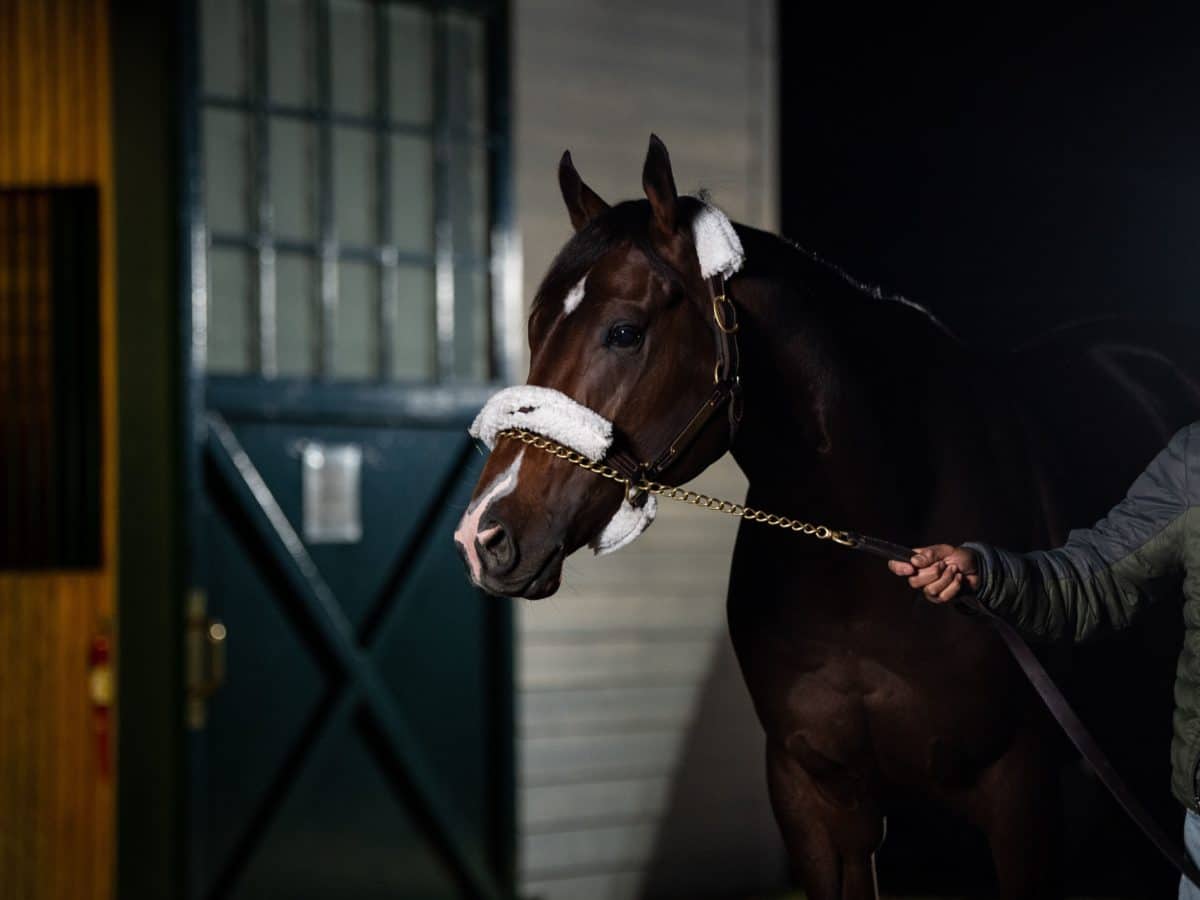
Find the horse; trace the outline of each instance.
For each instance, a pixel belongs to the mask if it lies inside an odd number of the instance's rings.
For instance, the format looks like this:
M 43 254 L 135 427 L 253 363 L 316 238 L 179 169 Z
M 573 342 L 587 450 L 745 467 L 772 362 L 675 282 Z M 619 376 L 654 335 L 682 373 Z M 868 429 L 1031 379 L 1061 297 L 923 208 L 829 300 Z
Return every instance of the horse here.
M 986 839 L 1001 897 L 1051 897 L 1061 889 L 1058 765 L 1044 712 L 995 634 L 968 615 L 926 604 L 882 565 L 838 545 L 743 521 L 733 552 L 726 609 L 732 643 L 763 731 L 770 800 L 796 877 L 812 900 L 877 898 L 876 860 L 889 810 L 915 796 L 976 825 Z M 661 481 L 682 485 L 729 451 L 749 481 L 747 505 L 918 544 L 975 537 L 1018 549 L 1049 545 L 1080 510 L 1118 499 L 1074 484 L 1064 493 L 1054 479 L 1068 477 L 1043 452 L 1071 442 L 1050 438 L 1046 413 L 1015 398 L 1014 376 L 974 354 L 921 306 L 857 282 L 842 270 L 781 237 L 735 223 L 745 262 L 724 286 L 736 315 L 738 396 L 728 399 L 729 415 L 709 415 L 662 472 Z M 692 226 L 707 207 L 704 199 L 678 194 L 667 148 L 652 134 L 642 173 L 645 198 L 609 205 L 581 179 L 568 152 L 562 156 L 558 179 L 574 233 L 555 259 L 536 294 L 529 317 L 530 386 L 553 389 L 608 420 L 629 457 L 646 460 L 684 431 L 712 396 L 715 368 L 722 368 L 721 313 L 702 270 Z M 559 588 L 564 557 L 595 541 L 630 499 L 620 484 L 515 440 L 499 439 L 487 461 L 455 537 L 474 584 L 499 597 L 546 598 Z M 1091 350 L 1115 339 L 1109 328 L 1053 336 L 1056 364 L 1088 385 L 1092 404 L 1110 413 L 1107 467 L 1133 476 L 1171 432 L 1200 412 L 1200 370 L 1178 333 L 1137 335 L 1140 369 Z M 1174 391 L 1148 416 L 1142 399 L 1147 354 Z M 1066 431 L 1073 413 L 1048 405 Z

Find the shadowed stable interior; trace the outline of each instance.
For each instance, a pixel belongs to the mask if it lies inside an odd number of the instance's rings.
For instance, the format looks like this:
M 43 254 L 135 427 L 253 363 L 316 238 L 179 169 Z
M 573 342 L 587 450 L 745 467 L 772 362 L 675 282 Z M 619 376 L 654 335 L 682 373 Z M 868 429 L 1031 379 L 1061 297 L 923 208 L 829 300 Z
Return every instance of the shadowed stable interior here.
M 1200 228 L 1200 133 L 1193 127 L 1194 87 L 1200 80 L 1200 61 L 1192 40 L 1199 16 L 1187 7 L 1072 3 L 987 10 L 942 4 L 917 10 L 846 11 L 781 4 L 781 174 L 783 233 L 835 261 L 860 278 L 925 304 L 981 353 L 997 353 L 1068 321 L 1114 314 L 1200 324 L 1200 257 L 1193 251 Z M 1179 609 L 1163 603 L 1127 634 L 1075 649 L 1065 683 L 1084 718 L 1170 832 L 1177 833 L 1183 815 L 1168 791 L 1171 690 L 1179 637 Z M 1068 772 L 1068 866 L 1079 889 L 1131 896 L 1165 896 L 1174 881 L 1155 861 L 1153 852 L 1106 798 L 1096 798 L 1088 778 Z M 954 882 L 981 865 L 982 847 L 944 819 L 910 811 L 895 815 L 880 860 L 881 875 L 898 887 Z M 1104 408 L 1088 414 L 1092 452 L 1056 462 L 1062 484 L 1067 471 L 1082 471 L 1099 489 L 1081 525 L 1089 525 L 1121 496 L 1140 468 L 1113 466 L 1105 453 Z M 895 397 L 897 404 L 937 404 L 935 397 Z M 986 416 L 989 397 L 981 396 L 977 408 Z M 1075 402 L 1088 408 L 1088 395 L 1076 393 Z M 1159 449 L 1146 447 L 1145 462 Z

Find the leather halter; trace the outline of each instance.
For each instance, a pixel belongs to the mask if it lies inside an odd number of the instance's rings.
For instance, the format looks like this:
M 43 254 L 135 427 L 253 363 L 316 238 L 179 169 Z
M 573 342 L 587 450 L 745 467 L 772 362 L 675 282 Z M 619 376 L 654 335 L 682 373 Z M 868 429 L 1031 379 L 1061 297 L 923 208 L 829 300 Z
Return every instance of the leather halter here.
M 727 407 L 731 443 L 736 433 L 742 414 L 741 388 L 739 375 L 740 361 L 737 333 L 739 329 L 736 308 L 727 293 L 725 275 L 718 273 L 707 279 L 712 311 L 712 325 L 715 341 L 717 359 L 713 374 L 714 382 L 712 393 L 683 427 L 648 462 L 640 460 L 628 449 L 614 445 L 603 461 L 635 485 L 645 480 L 656 481 L 691 444 L 718 411 Z M 631 504 L 639 506 L 645 502 L 646 492 L 632 490 L 626 495 Z

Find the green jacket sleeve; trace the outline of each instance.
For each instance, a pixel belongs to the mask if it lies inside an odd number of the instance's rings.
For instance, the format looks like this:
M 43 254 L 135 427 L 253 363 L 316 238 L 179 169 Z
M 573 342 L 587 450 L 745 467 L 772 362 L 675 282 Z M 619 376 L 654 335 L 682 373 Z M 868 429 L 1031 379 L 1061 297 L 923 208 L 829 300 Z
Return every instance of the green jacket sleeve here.
M 986 544 L 970 543 L 964 545 L 978 552 L 981 579 L 979 600 L 1031 636 L 1054 639 L 1067 635 L 1080 642 L 1098 631 L 1125 627 L 1146 604 L 1165 591 L 1178 586 L 1182 572 L 1185 526 L 1189 511 L 1195 504 L 1192 494 L 1198 462 L 1190 456 L 1200 452 L 1200 423 L 1178 433 L 1131 487 L 1126 497 L 1091 529 L 1072 531 L 1064 547 L 1018 555 Z

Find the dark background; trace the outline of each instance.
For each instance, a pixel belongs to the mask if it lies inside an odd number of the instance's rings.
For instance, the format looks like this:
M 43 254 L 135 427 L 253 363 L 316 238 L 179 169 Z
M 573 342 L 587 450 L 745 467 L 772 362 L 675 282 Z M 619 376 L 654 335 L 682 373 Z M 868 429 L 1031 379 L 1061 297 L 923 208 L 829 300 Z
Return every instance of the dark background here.
M 846 268 L 851 274 L 926 305 L 972 345 L 988 351 L 1009 348 L 1061 324 L 1097 316 L 1120 315 L 1200 324 L 1200 9 L 1181 5 L 1054 4 L 1023 11 L 1013 7 L 927 6 L 918 11 L 857 5 L 817 10 L 808 4 L 780 4 L 782 225 L 784 234 Z M 1172 834 L 1179 834 L 1182 814 L 1168 792 L 1167 742 L 1171 671 L 1178 646 L 1178 609 L 1124 641 L 1140 642 L 1155 671 L 1121 672 L 1122 646 L 1090 648 L 1065 674 L 1083 714 Z M 1170 896 L 1174 879 L 1077 767 L 1067 766 L 1067 833 L 1073 888 L 1110 896 Z M 880 861 L 883 889 L 958 889 L 988 870 L 984 845 L 958 825 L 909 809 L 893 815 Z M 1123 720 L 1121 710 L 1140 701 L 1147 709 L 1142 721 Z M 1125 694 L 1110 707 L 1113 689 Z
M 1034 13 L 1008 6 L 930 6 L 919 12 L 857 5 L 815 11 L 808 3 L 781 3 L 781 117 L 782 219 L 784 234 L 833 258 L 855 274 L 927 305 L 970 341 L 1001 347 L 1068 320 L 1110 312 L 1200 320 L 1200 9 L 1160 4 L 1046 4 Z

